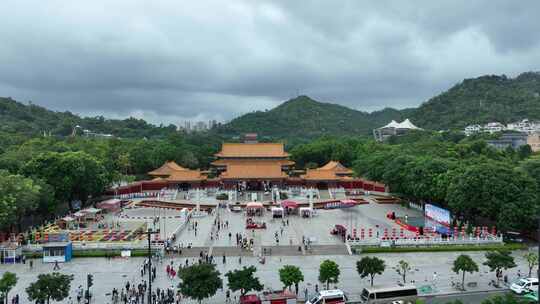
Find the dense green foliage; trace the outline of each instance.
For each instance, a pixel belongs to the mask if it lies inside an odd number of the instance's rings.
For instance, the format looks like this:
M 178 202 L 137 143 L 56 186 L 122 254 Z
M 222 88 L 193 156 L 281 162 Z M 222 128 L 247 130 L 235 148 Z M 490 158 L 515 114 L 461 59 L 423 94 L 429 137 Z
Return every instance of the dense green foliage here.
M 322 283 L 326 284 L 326 289 L 330 289 L 329 284 L 331 283 L 335 284 L 339 282 L 340 271 L 339 266 L 337 263 L 331 260 L 324 260 L 321 264 L 319 270 L 319 275 L 318 280 Z
M 251 266 L 249 267 L 245 267 L 231 271 L 227 272 L 225 275 L 228 281 L 228 288 L 234 292 L 240 290 L 242 296 L 253 290 L 254 291 L 260 291 L 263 289 L 263 285 L 262 285 L 257 277 L 255 277 L 255 273 L 257 270 L 255 266 Z
M 504 269 L 505 270 L 516 267 L 514 259 L 511 255 L 510 251 L 504 250 L 497 250 L 495 251 L 490 251 L 485 254 L 487 260 L 483 264 L 489 267 L 491 272 L 495 271 L 496 273 L 500 272 Z M 497 275 L 497 280 L 501 279 Z
M 54 272 L 50 274 L 39 274 L 37 281 L 32 283 L 26 289 L 27 294 L 30 301 L 40 301 L 49 304 L 51 299 L 57 301 L 61 301 L 68 297 L 69 295 L 72 279 L 73 281 L 73 275 L 67 275 Z
M 20 216 L 34 212 L 37 208 L 38 213 L 52 215 L 65 213 L 73 200 L 80 200 L 83 204 L 88 204 L 96 197 L 102 194 L 105 189 L 115 183 L 148 178 L 145 173 L 160 166 L 166 161 L 172 160 L 183 166 L 191 168 L 208 168 L 209 164 L 219 147 L 221 140 L 208 134 L 190 135 L 177 132 L 164 138 L 148 139 L 123 139 L 119 138 L 107 139 L 80 137 L 35 137 L 18 144 L 11 144 L 0 151 L 0 170 L 8 170 L 0 178 L 0 189 L 10 189 L 16 192 L 4 191 L 0 195 L 0 203 L 2 207 L 0 213 L 0 229 L 10 226 Z M 36 199 L 17 199 L 17 193 L 25 193 L 25 191 L 15 191 L 22 187 L 38 189 Z M 11 180 L 18 178 L 17 187 L 7 183 L 8 176 Z M 26 191 L 29 196 L 36 191 Z
M 386 267 L 384 260 L 376 257 L 371 257 L 365 256 L 361 260 L 357 261 L 356 265 L 357 271 L 361 278 L 368 277 L 370 278 L 371 286 L 373 286 L 374 276 L 378 274 L 381 275 L 384 271 Z M 403 274 L 403 279 L 405 282 L 405 272 L 399 274 Z M 400 263 L 400 267 L 406 266 Z
M 83 129 L 87 129 L 95 133 L 111 134 L 118 137 L 133 138 L 142 138 L 165 137 L 176 132 L 176 126 L 173 125 L 157 127 L 148 123 L 142 119 L 130 118 L 124 120 L 106 119 L 102 116 L 82 118 L 70 112 L 54 112 L 40 106 L 32 104 L 25 105 L 10 98 L 0 98 L 0 121 L 2 121 L 0 128 L 0 132 L 24 134 L 26 136 L 33 136 L 45 133 L 55 136 L 66 136 L 71 134 L 76 126 L 80 126 L 77 132 L 81 133 Z
M 219 271 L 215 269 L 215 264 L 203 263 L 201 264 L 196 264 L 186 267 L 181 268 L 178 274 L 182 282 L 178 287 L 182 294 L 201 303 L 202 300 L 214 296 L 218 289 L 222 288 L 223 283 Z
M 540 120 L 540 73 L 529 72 L 522 74 L 515 78 L 509 78 L 505 76 L 484 76 L 473 79 L 467 79 L 441 94 L 431 99 L 414 110 L 410 118 L 416 124 L 424 129 L 441 130 L 464 127 L 475 122 L 480 124 L 495 121 L 506 123 L 520 120 L 526 118 Z
M 8 303 L 9 295 L 9 291 L 17 284 L 18 278 L 15 273 L 9 272 L 5 272 L 0 279 L 0 300 L 2 300 L 2 304 L 4 304 L 4 300 L 5 298 L 5 303 Z
M 294 141 L 312 139 L 325 135 L 354 135 L 359 134 L 366 135 L 370 134 L 372 129 L 383 125 L 392 120 L 402 120 L 409 111 L 400 111 L 393 109 L 387 109 L 370 113 L 354 110 L 337 104 L 323 103 L 314 100 L 306 96 L 300 96 L 285 102 L 272 110 L 249 113 L 232 120 L 218 129 L 221 134 L 230 135 L 236 135 L 248 132 L 256 132 L 263 136 L 274 138 L 286 139 Z
M 503 295 L 504 296 L 499 295 L 486 299 L 481 303 L 484 304 L 527 304 L 531 303 L 531 301 L 526 299 L 519 298 L 514 295 L 511 293 L 507 293 Z
M 407 142 L 408 136 L 401 137 L 399 144 L 385 144 L 367 143 L 357 148 L 356 158 L 354 168 L 357 175 L 385 183 L 393 193 L 413 202 L 432 202 L 450 209 L 457 218 L 475 223 L 481 219 L 497 223 L 500 229 L 528 229 L 535 225 L 533 215 L 538 213 L 539 201 L 537 194 L 538 177 L 530 174 L 522 167 L 524 163 L 529 163 L 531 158 L 523 160 L 518 153 L 511 151 L 498 151 L 488 146 L 484 140 L 454 138 L 451 134 L 422 132 L 422 136 L 411 134 L 412 140 Z
M 284 290 L 285 288 L 289 288 L 294 284 L 298 284 L 298 283 L 303 281 L 304 277 L 299 267 L 291 265 L 286 265 L 279 269 L 279 277 L 284 286 Z
M 4 170 L 0 170 L 0 227 L 5 227 L 20 222 L 21 217 L 27 213 L 33 211 L 37 208 L 37 203 L 39 199 L 39 195 L 41 188 L 31 179 L 20 175 L 12 174 Z
M 461 287 L 464 291 L 465 289 L 465 274 L 468 272 L 472 274 L 474 272 L 478 272 L 479 268 L 477 264 L 471 257 L 467 255 L 462 254 L 455 259 L 457 260 L 454 260 L 453 265 L 452 271 L 456 273 L 457 274 L 462 273 L 462 280 Z

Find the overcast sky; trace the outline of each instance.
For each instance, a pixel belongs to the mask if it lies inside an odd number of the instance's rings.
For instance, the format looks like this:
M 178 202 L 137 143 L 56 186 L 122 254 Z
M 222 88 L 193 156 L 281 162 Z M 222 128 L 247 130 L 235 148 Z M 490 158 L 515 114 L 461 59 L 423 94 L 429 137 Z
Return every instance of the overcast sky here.
M 239 0 L 215 1 L 140 1 L 130 0 L 54 1 L 3 0 L 0 6 L 0 96 L 10 96 L 21 101 L 28 101 L 61 111 L 67 110 L 84 115 L 102 115 L 113 118 L 140 117 L 155 123 L 180 123 L 185 120 L 228 119 L 249 111 L 269 109 L 300 93 L 317 99 L 369 111 L 386 107 L 404 108 L 418 105 L 463 79 L 488 74 L 505 74 L 512 77 L 522 72 L 540 70 L 540 1 L 469 1 L 359 1 L 299 1 L 293 0 L 273 1 Z

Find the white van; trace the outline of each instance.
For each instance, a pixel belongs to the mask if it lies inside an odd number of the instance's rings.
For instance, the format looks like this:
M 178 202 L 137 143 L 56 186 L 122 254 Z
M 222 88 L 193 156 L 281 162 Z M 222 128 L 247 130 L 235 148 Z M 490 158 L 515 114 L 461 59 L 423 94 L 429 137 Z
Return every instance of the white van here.
M 418 296 L 418 292 L 417 288 L 413 285 L 403 285 L 405 286 L 385 287 L 378 286 L 368 287 L 364 288 L 362 292 L 361 296 L 363 303 L 390 303 L 394 301 L 401 301 L 405 303 L 411 302 L 414 303 Z
M 538 278 L 523 278 L 511 284 L 510 289 L 517 294 L 522 294 L 531 291 L 538 291 L 539 283 L 539 282 Z
M 335 290 L 323 290 L 321 291 L 311 299 L 310 300 L 305 302 L 305 304 L 344 304 L 348 300 L 342 290 L 337 289 Z

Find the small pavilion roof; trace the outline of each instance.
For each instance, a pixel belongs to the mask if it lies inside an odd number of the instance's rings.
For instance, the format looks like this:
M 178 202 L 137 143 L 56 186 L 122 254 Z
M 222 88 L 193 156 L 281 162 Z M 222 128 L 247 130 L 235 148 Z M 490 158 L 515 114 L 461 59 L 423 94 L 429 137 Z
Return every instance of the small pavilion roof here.
M 352 170 L 343 166 L 340 162 L 336 161 L 331 161 L 322 167 L 314 169 L 308 169 L 304 175 L 301 177 L 306 180 L 321 180 L 330 181 L 341 180 L 347 177 L 342 175 L 348 175 L 352 174 Z
M 322 167 L 318 169 L 323 170 L 330 170 L 335 172 L 346 173 L 352 173 L 352 170 L 344 166 L 338 161 L 331 161 Z
M 167 162 L 166 162 L 160 167 L 152 171 L 148 172 L 148 175 L 153 176 L 168 176 L 172 174 L 173 172 L 189 170 L 177 164 L 177 163 L 173 161 L 169 161 Z
M 187 170 L 187 169 L 183 171 L 178 171 L 172 172 L 172 173 L 167 179 L 168 181 L 177 182 L 202 181 L 201 180 L 206 180 L 206 176 L 201 173 L 201 171 L 197 170 Z

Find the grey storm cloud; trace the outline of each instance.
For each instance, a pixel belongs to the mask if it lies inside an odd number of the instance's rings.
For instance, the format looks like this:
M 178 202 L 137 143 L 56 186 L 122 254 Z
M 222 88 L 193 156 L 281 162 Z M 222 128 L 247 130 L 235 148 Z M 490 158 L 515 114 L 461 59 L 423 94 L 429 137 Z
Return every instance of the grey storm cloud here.
M 59 110 L 69 110 L 76 113 L 119 118 L 130 116 L 141 117 L 155 123 L 179 123 L 183 120 L 210 119 L 226 120 L 248 111 L 268 109 L 299 93 L 363 110 L 416 106 L 463 79 L 488 74 L 506 74 L 512 77 L 524 71 L 537 70 L 540 59 L 540 35 L 539 1 L 314 1 L 253 1 L 249 0 L 209 1 L 58 1 L 4 0 L 0 6 L 0 96 L 9 96 Z

